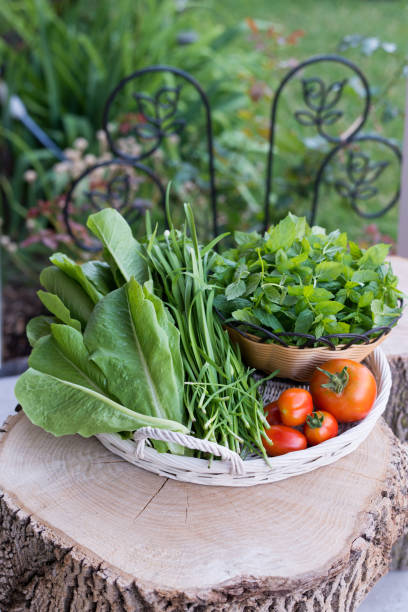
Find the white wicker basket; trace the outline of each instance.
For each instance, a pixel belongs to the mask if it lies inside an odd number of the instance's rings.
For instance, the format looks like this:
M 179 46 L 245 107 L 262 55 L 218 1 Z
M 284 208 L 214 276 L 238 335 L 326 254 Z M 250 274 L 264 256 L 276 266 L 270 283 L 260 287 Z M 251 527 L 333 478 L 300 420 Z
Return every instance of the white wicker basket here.
M 305 473 L 334 462 L 355 450 L 367 437 L 386 408 L 391 386 L 391 374 L 387 359 L 381 349 L 377 348 L 365 361 L 374 374 L 377 384 L 377 396 L 374 406 L 366 418 L 354 424 L 342 425 L 338 436 L 316 446 L 270 459 L 270 466 L 260 457 L 251 457 L 243 461 L 238 454 L 222 446 L 186 435 L 148 427 L 140 429 L 134 433 L 134 440 L 122 440 L 118 434 L 100 434 L 96 436 L 104 446 L 130 463 L 162 476 L 186 482 L 217 486 L 250 486 L 274 482 Z M 145 444 L 147 438 L 176 442 L 187 447 L 212 453 L 221 457 L 221 460 L 214 460 L 210 463 L 203 459 L 160 453 Z M 275 381 L 267 382 L 264 392 L 264 399 L 271 402 L 278 397 L 283 390 L 291 385 Z

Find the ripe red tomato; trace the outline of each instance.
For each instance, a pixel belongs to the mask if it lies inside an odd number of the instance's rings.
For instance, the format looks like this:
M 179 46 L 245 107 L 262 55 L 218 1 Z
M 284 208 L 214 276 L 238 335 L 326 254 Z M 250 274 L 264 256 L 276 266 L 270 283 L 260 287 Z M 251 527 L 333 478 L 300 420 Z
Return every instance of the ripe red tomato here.
M 313 446 L 325 441 L 336 436 L 338 432 L 338 423 L 333 415 L 325 411 L 317 411 L 308 416 L 304 428 L 304 433 L 310 446 Z
M 278 400 L 278 405 L 280 412 L 282 423 L 288 426 L 296 426 L 304 424 L 306 421 L 307 416 L 313 412 L 313 400 L 310 392 L 304 389 L 296 388 L 290 388 L 283 391 Z
M 364 418 L 370 411 L 375 401 L 377 388 L 374 376 L 366 366 L 352 360 L 344 359 L 334 359 L 325 363 L 313 373 L 310 385 L 310 390 L 317 410 L 325 410 L 329 412 L 340 422 L 353 422 Z
M 269 456 L 277 456 L 307 448 L 307 441 L 304 434 L 290 427 L 283 425 L 273 425 L 264 431 L 273 444 L 270 444 L 262 437 L 263 444 L 266 451 Z
M 282 424 L 280 413 L 277 401 L 274 401 L 264 406 L 264 410 L 266 419 L 270 425 L 275 425 Z

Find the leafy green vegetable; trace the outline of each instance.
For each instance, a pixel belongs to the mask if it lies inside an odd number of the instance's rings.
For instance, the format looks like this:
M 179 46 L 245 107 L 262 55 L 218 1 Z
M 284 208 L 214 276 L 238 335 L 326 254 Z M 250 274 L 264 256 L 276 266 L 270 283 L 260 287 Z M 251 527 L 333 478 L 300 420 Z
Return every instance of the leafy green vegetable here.
M 97 303 L 103 294 L 99 292 L 93 284 L 87 277 L 81 265 L 76 263 L 66 255 L 62 253 L 56 253 L 49 258 L 51 262 L 68 276 L 79 283 L 79 284 L 94 303 Z
M 127 284 L 104 297 L 95 308 L 90 318 L 84 334 L 84 342 L 91 354 L 91 359 L 100 369 L 106 377 L 109 394 L 115 397 L 131 410 L 163 419 L 170 418 L 180 423 L 184 423 L 183 399 L 184 373 L 180 359 L 180 335 L 166 313 L 162 302 L 152 296 L 132 278 Z
M 87 386 L 81 386 L 66 380 L 62 380 L 34 369 L 30 368 L 18 379 L 15 390 L 16 395 L 25 412 L 32 422 L 56 436 L 79 433 L 86 438 L 97 433 L 112 433 L 124 431 L 132 431 L 145 426 L 159 427 L 187 434 L 188 430 L 179 423 L 135 413 L 102 393 L 98 392 Z
M 290 214 L 278 224 L 269 229 L 263 238 L 259 234 L 239 232 L 234 234 L 236 246 L 218 256 L 214 263 L 211 280 L 218 288 L 215 304 L 224 315 L 246 323 L 258 325 L 276 332 L 294 332 L 313 335 L 317 339 L 324 334 L 362 333 L 382 325 L 390 325 L 402 313 L 398 300 L 403 295 L 397 288 L 397 279 L 385 259 L 389 250 L 389 245 L 377 244 L 364 251 L 354 243 L 347 241 L 347 235 L 337 230 L 329 234 L 321 227 L 309 227 L 304 219 Z M 303 345 L 304 338 L 285 336 L 286 341 L 292 344 Z M 263 332 L 251 330 L 261 337 Z
M 110 267 L 117 283 L 120 286 L 134 277 L 139 283 L 143 284 L 149 278 L 147 264 L 141 253 L 141 247 L 137 240 L 134 238 L 130 227 L 120 213 L 114 209 L 110 208 L 106 208 L 92 215 L 88 218 L 87 225 L 89 228 L 102 243 L 104 248 L 104 258 Z
M 26 331 L 27 337 L 31 346 L 34 347 L 35 343 L 42 337 L 50 334 L 50 328 L 51 324 L 56 322 L 56 318 L 42 315 L 32 318 L 27 325 Z
M 81 265 L 81 267 L 87 279 L 93 284 L 100 294 L 104 295 L 117 288 L 113 275 L 109 266 L 107 263 L 99 261 L 88 261 Z
M 81 329 L 81 323 L 76 319 L 71 318 L 70 311 L 66 307 L 62 301 L 57 295 L 39 290 L 37 294 L 39 298 L 46 308 L 60 321 L 80 331 Z
M 160 427 L 185 433 L 189 430 L 182 424 L 183 416 L 180 410 L 182 381 L 177 379 L 178 386 L 173 397 L 167 386 L 163 394 L 165 383 L 176 377 L 173 372 L 173 359 L 164 354 L 156 355 L 156 361 L 160 360 L 162 380 L 159 386 L 149 367 L 156 367 L 154 374 L 158 377 L 158 365 L 147 359 L 142 367 L 138 368 L 137 363 L 133 363 L 133 370 L 129 365 L 130 353 L 119 355 L 109 354 L 110 347 L 100 348 L 92 355 L 80 331 L 66 325 L 50 324 L 50 334 L 37 339 L 29 361 L 30 369 L 21 376 L 16 385 L 16 395 L 31 421 L 56 435 L 79 433 L 84 436 L 105 432 L 132 431 L 143 426 Z M 130 309 L 136 308 L 132 292 L 139 291 L 138 301 L 147 301 L 154 308 L 150 301 L 140 296 L 142 289 L 134 280 L 127 285 L 102 299 L 92 316 L 92 329 L 89 336 L 94 343 L 104 321 L 104 302 L 119 294 L 129 294 Z M 154 338 L 154 317 L 139 319 L 138 328 L 143 327 L 143 338 L 139 344 L 146 349 L 147 338 Z M 114 382 L 121 369 L 126 370 L 127 376 L 121 375 L 122 385 L 126 385 L 126 392 L 114 393 L 121 390 Z M 152 392 L 148 385 L 154 386 L 155 400 L 155 414 L 148 410 Z M 126 318 L 125 313 L 118 308 L 116 315 L 117 319 Z M 171 413 L 176 414 L 178 421 L 165 418 Z M 129 400 L 128 405 L 121 401 L 120 394 Z M 133 341 L 137 342 L 137 332 L 133 330 Z M 147 313 L 141 311 L 132 313 L 143 316 Z M 168 446 L 162 443 L 159 449 L 166 450 Z M 139 406 L 144 410 L 139 412 L 134 408 Z M 161 413 L 157 407 L 161 401 Z M 177 371 L 179 377 L 183 372 Z
M 71 318 L 78 320 L 83 328 L 84 328 L 89 317 L 94 307 L 94 303 L 80 285 L 61 270 L 53 266 L 44 269 L 40 275 L 40 282 L 50 293 L 56 295 L 68 311 Z
M 250 379 L 252 372 L 242 364 L 237 347 L 232 345 L 219 317 L 213 312 L 214 296 L 215 291 L 210 282 L 210 270 L 214 267 L 217 256 L 212 249 L 214 242 L 202 248 L 198 243 L 192 210 L 189 205 L 185 205 L 186 225 L 182 231 L 177 231 L 172 225 L 170 214 L 167 208 L 170 229 L 161 236 L 148 230 L 146 255 L 155 290 L 169 306 L 180 334 L 181 350 L 185 373 L 184 402 L 193 434 L 197 437 L 215 441 L 238 452 L 252 452 L 256 450 L 265 456 L 260 433 L 266 424 L 262 400 L 257 390 L 262 381 L 255 382 Z M 237 266 L 232 279 L 236 285 L 227 298 L 221 295 L 216 307 L 236 308 L 250 304 L 248 300 L 233 296 L 245 289 L 245 280 L 249 274 L 246 265 Z M 251 236 L 247 244 L 251 244 L 255 237 Z

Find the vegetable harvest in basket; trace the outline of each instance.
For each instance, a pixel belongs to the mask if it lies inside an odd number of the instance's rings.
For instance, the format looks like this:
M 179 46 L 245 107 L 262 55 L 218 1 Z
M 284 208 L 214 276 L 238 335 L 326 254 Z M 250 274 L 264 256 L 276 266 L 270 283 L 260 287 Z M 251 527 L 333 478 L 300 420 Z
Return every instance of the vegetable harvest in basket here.
M 235 233 L 237 247 L 218 255 L 213 248 L 225 235 L 219 236 L 205 247 L 199 246 L 191 206 L 185 205 L 185 224 L 181 231 L 173 227 L 167 202 L 168 229 L 161 235 L 151 228 L 148 215 L 145 239 L 140 243 L 133 237 L 130 227 L 116 210 L 108 208 L 89 216 L 88 227 L 103 245 L 102 261 L 89 261 L 81 265 L 60 252 L 50 257 L 52 265 L 41 272 L 40 280 L 45 290 L 37 293 L 50 314 L 35 318 L 28 324 L 27 333 L 32 349 L 28 369 L 16 383 L 16 396 L 31 421 L 55 435 L 115 433 L 130 439 L 134 430 L 148 426 L 184 433 L 220 444 L 245 456 L 256 453 L 266 457 L 270 443 L 264 431 L 270 427 L 259 390 L 260 385 L 273 376 L 258 380 L 251 378 L 254 371 L 243 364 L 238 347 L 232 343 L 214 307 L 238 321 L 254 321 L 275 330 L 301 330 L 318 336 L 324 332 L 363 330 L 389 323 L 400 311 L 396 278 L 384 260 L 387 250 L 386 245 L 377 245 L 363 252 L 338 231 L 327 236 L 321 228 L 309 228 L 304 220 L 290 215 L 265 235 Z M 180 454 L 191 452 L 174 443 L 151 441 L 156 451 Z
M 214 303 L 228 321 L 241 322 L 243 328 L 249 323 L 279 334 L 289 345 L 302 346 L 308 340 L 297 335 L 285 336 L 284 332 L 307 334 L 312 341 L 326 335 L 347 334 L 362 334 L 375 328 L 394 324 L 402 309 L 398 301 L 402 294 L 397 288 L 397 277 L 393 274 L 390 263 L 384 262 L 389 250 L 389 245 L 379 243 L 364 251 L 355 243 L 347 240 L 347 235 L 338 230 L 328 234 L 319 226 L 309 227 L 305 219 L 290 214 L 278 224 L 267 231 L 263 237 L 257 233 L 234 232 L 235 247 L 219 255 L 212 279 L 220 287 Z M 262 332 L 247 325 L 247 330 L 254 335 L 265 337 Z M 333 344 L 341 344 L 341 337 L 331 337 Z
M 16 385 L 16 395 L 28 417 L 36 424 L 55 435 L 79 433 L 85 437 L 100 433 L 118 432 L 128 438 L 134 430 L 144 426 L 163 428 L 216 442 L 241 453 L 257 452 L 266 457 L 261 436 L 267 424 L 258 387 L 262 383 L 251 378 L 252 371 L 241 362 L 238 349 L 232 345 L 219 317 L 213 310 L 214 289 L 209 283 L 209 274 L 216 256 L 213 247 L 221 237 L 203 248 L 198 244 L 191 208 L 186 205 L 186 223 L 182 232 L 172 227 L 160 237 L 147 225 L 147 236 L 143 245 L 135 240 L 127 223 L 115 209 L 105 209 L 89 217 L 88 226 L 103 244 L 103 261 L 92 261 L 79 265 L 60 252 L 51 257 L 52 266 L 43 270 L 39 279 L 46 290 L 38 293 L 51 315 L 37 317 L 28 324 L 27 334 L 33 348 L 29 361 L 29 370 L 22 375 Z M 177 445 L 154 440 L 156 450 L 178 453 L 190 452 Z

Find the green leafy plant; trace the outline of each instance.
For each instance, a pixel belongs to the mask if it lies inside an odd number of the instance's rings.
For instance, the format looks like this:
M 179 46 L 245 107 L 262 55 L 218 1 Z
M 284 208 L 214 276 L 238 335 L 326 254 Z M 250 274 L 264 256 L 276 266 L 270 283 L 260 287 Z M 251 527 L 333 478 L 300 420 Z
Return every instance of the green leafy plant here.
M 240 453 L 258 452 L 266 457 L 261 438 L 266 421 L 258 389 L 263 380 L 251 380 L 252 370 L 245 367 L 220 320 L 213 311 L 214 289 L 208 279 L 217 255 L 212 248 L 225 236 L 220 236 L 203 248 L 199 244 L 191 206 L 185 205 L 186 222 L 182 231 L 176 230 L 170 219 L 170 229 L 159 236 L 147 219 L 147 235 L 142 244 L 135 239 L 128 224 L 116 210 L 108 208 L 90 216 L 86 225 L 103 245 L 103 261 L 90 261 L 80 265 L 60 252 L 51 257 L 52 265 L 43 270 L 40 279 L 46 291 L 39 291 L 39 297 L 52 316 L 35 317 L 28 325 L 27 334 L 33 350 L 29 360 L 29 370 L 17 381 L 16 394 L 30 420 L 56 435 L 78 433 L 87 436 L 103 432 L 119 432 L 125 436 L 139 427 L 149 425 L 184 432 L 190 431 L 197 437 L 217 442 Z M 161 451 L 182 452 L 179 446 L 155 441 L 153 446 Z
M 313 336 L 317 339 L 326 334 L 360 334 L 377 327 L 393 324 L 401 313 L 402 308 L 398 301 L 402 294 L 397 288 L 397 277 L 393 274 L 390 263 L 385 261 L 390 246 L 385 244 L 377 244 L 367 249 L 361 249 L 356 243 L 347 241 L 347 235 L 338 230 L 328 234 L 319 226 L 309 227 L 305 219 L 290 214 L 279 223 L 272 227 L 262 236 L 257 233 L 235 232 L 235 247 L 218 256 L 213 271 L 212 281 L 218 284 L 219 290 L 214 302 L 218 309 L 233 320 L 266 328 L 274 332 L 296 332 Z M 300 346 L 307 341 L 303 338 L 286 336 L 285 341 Z M 341 338 L 334 338 L 334 343 L 341 343 Z
M 199 245 L 191 205 L 185 205 L 186 223 L 182 231 L 176 230 L 171 221 L 169 208 L 167 212 L 171 228 L 159 237 L 148 228 L 146 251 L 148 264 L 155 288 L 171 310 L 181 337 L 181 351 L 186 375 L 184 401 L 192 431 L 199 438 L 217 442 L 238 452 L 258 452 L 266 457 L 261 437 L 266 423 L 262 400 L 257 389 L 264 380 L 254 381 L 250 379 L 253 372 L 242 363 L 238 348 L 231 344 L 228 334 L 213 309 L 215 291 L 210 281 L 210 272 L 217 256 L 212 247 L 225 236 L 219 236 L 203 248 Z
M 16 394 L 26 413 L 33 422 L 56 435 L 78 433 L 87 436 L 103 432 L 130 432 L 142 426 L 160 427 L 186 433 L 183 403 L 184 375 L 179 346 L 180 335 L 162 301 L 150 292 L 145 284 L 147 267 L 139 244 L 132 236 L 129 228 L 120 215 L 110 208 L 90 218 L 89 225 L 96 235 L 103 240 L 105 257 L 111 266 L 101 262 L 89 262 L 81 266 L 62 254 L 52 256 L 53 266 L 46 268 L 41 275 L 41 282 L 48 292 L 39 291 L 39 297 L 54 317 L 37 317 L 30 322 L 27 332 L 33 348 L 29 361 L 30 369 L 21 376 L 16 386 Z M 155 442 L 156 449 L 181 452 L 178 446 Z M 123 247 L 117 248 L 122 239 Z M 118 287 L 111 291 L 113 283 Z

